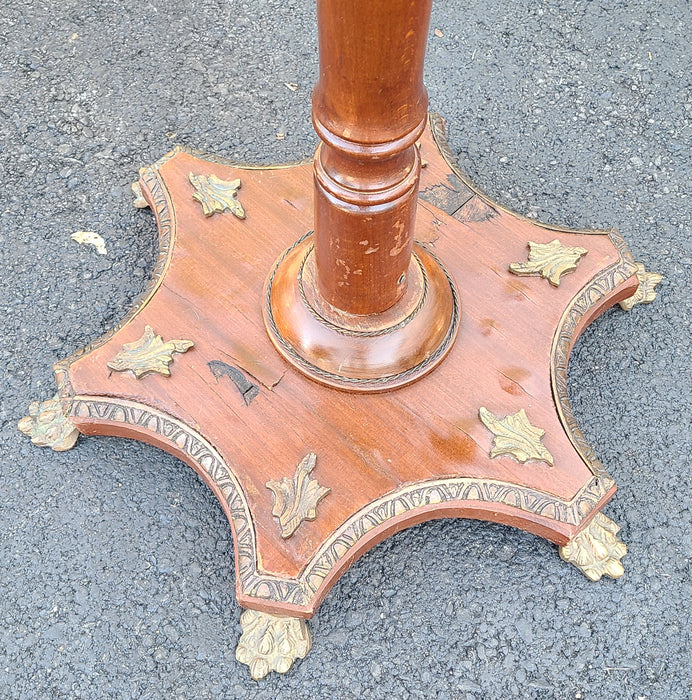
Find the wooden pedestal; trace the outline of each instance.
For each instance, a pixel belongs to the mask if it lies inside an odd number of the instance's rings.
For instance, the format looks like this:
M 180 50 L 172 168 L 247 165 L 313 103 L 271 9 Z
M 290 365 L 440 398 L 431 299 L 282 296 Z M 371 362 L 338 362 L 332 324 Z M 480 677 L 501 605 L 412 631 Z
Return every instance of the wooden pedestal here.
M 439 366 L 415 383 L 383 393 L 353 393 L 312 381 L 278 353 L 265 329 L 270 274 L 281 257 L 310 241 L 313 213 L 312 161 L 266 168 L 249 166 L 179 148 L 141 172 L 139 186 L 159 225 L 160 255 L 148 290 L 120 325 L 100 340 L 55 366 L 59 400 L 34 405 L 19 427 L 38 443 L 66 450 L 80 433 L 135 438 L 161 447 L 192 467 L 217 496 L 229 519 L 235 543 L 236 590 L 239 603 L 247 609 L 238 655 L 258 678 L 272 670 L 284 671 L 310 648 L 305 624 L 339 576 L 364 552 L 394 532 L 431 518 L 468 517 L 509 524 L 551 540 L 591 578 L 620 575 L 624 545 L 617 540 L 617 526 L 599 513 L 616 489 L 576 425 L 567 396 L 567 364 L 571 348 L 584 328 L 609 306 L 635 296 L 643 279 L 617 231 L 572 231 L 539 224 L 502 209 L 470 185 L 450 157 L 440 116 L 431 115 L 421 143 L 422 169 L 414 251 L 420 260 L 438 260 L 458 294 L 454 335 Z M 303 312 L 320 314 L 309 299 L 301 299 Z M 414 307 L 405 322 L 416 323 Z M 423 271 L 421 284 L 433 284 Z

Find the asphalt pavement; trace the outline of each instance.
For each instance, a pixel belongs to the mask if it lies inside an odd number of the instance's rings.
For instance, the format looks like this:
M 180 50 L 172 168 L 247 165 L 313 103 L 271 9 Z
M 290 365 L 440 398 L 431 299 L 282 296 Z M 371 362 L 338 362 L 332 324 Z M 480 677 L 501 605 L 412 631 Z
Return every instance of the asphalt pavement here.
M 446 117 L 451 146 L 469 177 L 503 205 L 544 221 L 578 227 L 616 227 L 624 234 L 636 259 L 663 275 L 656 302 L 625 312 L 616 307 L 597 320 L 578 342 L 570 363 L 571 400 L 582 431 L 620 487 L 605 513 L 619 524 L 628 547 L 624 578 L 593 583 L 559 558 L 554 545 L 509 527 L 464 520 L 430 522 L 398 534 L 368 553 L 338 581 L 312 621 L 314 649 L 287 674 L 255 682 L 235 659 L 240 610 L 234 598 L 233 550 L 229 527 L 215 498 L 189 468 L 153 447 L 114 438 L 84 438 L 65 454 L 35 447 L 15 427 L 31 401 L 54 395 L 53 364 L 114 326 L 144 287 L 156 256 L 156 228 L 150 212 L 133 209 L 130 187 L 140 166 L 155 161 L 177 142 L 241 160 L 269 163 L 308 157 L 317 143 L 310 124 L 310 96 L 317 70 L 315 11 L 311 0 L 101 2 L 4 0 L 0 13 L 0 650 L 0 698 L 442 698 L 457 699 L 553 698 L 679 700 L 692 696 L 690 661 L 690 479 L 691 429 L 690 312 L 691 50 L 692 10 L 686 0 L 439 1 L 434 5 L 426 72 L 431 108 Z M 101 234 L 108 253 L 70 239 L 79 230 Z

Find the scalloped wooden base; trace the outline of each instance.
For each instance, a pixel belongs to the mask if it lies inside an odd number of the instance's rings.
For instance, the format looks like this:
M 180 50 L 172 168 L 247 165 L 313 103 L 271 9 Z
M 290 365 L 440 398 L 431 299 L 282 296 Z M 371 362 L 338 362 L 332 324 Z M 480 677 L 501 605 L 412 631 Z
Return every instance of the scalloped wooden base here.
M 456 339 L 444 360 L 427 376 L 402 388 L 378 394 L 350 393 L 314 382 L 286 362 L 273 346 L 263 324 L 265 280 L 278 258 L 312 229 L 312 168 L 310 162 L 274 167 L 248 166 L 178 148 L 153 166 L 142 169 L 139 185 L 158 222 L 161 253 L 149 289 L 131 313 L 107 336 L 55 366 L 61 404 L 70 422 L 82 433 L 135 438 L 161 447 L 190 465 L 214 492 L 228 516 L 235 542 L 236 589 L 239 603 L 262 614 L 251 619 L 242 655 L 257 675 L 291 666 L 282 656 L 272 660 L 249 653 L 247 640 L 284 624 L 271 616 L 310 617 L 338 577 L 364 552 L 398 530 L 435 517 L 470 517 L 517 526 L 566 547 L 581 533 L 580 544 L 562 553 L 580 567 L 588 557 L 592 519 L 615 493 L 615 486 L 581 435 L 570 409 L 566 388 L 569 351 L 584 328 L 609 306 L 632 296 L 638 288 L 637 268 L 616 231 L 573 231 L 542 225 L 502 209 L 469 185 L 451 158 L 440 118 L 432 114 L 420 148 L 423 161 L 416 233 L 419 246 L 441 260 L 458 289 L 463 310 Z M 307 652 L 307 631 L 286 627 L 297 643 L 296 657 Z M 30 435 L 40 420 L 35 417 L 21 428 Z M 612 563 L 601 568 L 606 575 L 622 572 Z M 617 532 L 599 520 L 599 534 Z M 611 560 L 624 552 L 613 544 Z

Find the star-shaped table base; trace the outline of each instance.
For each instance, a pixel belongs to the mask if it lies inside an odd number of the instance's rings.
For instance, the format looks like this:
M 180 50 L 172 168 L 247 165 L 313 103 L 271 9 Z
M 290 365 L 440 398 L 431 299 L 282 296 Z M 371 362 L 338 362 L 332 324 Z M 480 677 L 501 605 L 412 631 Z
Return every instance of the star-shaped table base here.
M 577 427 L 567 396 L 567 364 L 570 351 L 582 329 L 607 308 L 634 295 L 639 285 L 637 268 L 617 231 L 574 231 L 545 226 L 502 209 L 470 185 L 455 164 L 445 140 L 442 119 L 432 114 L 421 147 L 423 162 L 416 236 L 420 249 L 434 253 L 457 284 L 461 306 L 458 335 L 449 355 L 429 374 L 411 385 L 384 393 L 351 393 L 316 383 L 287 363 L 272 346 L 262 319 L 266 278 L 279 256 L 312 229 L 312 162 L 270 167 L 248 166 L 178 148 L 154 165 L 141 170 L 139 186 L 159 225 L 160 254 L 149 288 L 126 318 L 108 335 L 55 366 L 59 397 L 43 409 L 37 404 L 19 426 L 38 443 L 66 450 L 74 441 L 74 432 L 135 438 L 161 447 L 190 465 L 216 494 L 230 521 L 235 543 L 236 588 L 239 604 L 254 611 L 246 620 L 238 654 L 256 677 L 286 669 L 309 650 L 310 638 L 305 623 L 342 572 L 377 542 L 406 527 L 436 517 L 470 517 L 516 526 L 557 543 L 563 556 L 594 578 L 620 575 L 624 545 L 616 539 L 617 527 L 600 512 L 616 488 Z

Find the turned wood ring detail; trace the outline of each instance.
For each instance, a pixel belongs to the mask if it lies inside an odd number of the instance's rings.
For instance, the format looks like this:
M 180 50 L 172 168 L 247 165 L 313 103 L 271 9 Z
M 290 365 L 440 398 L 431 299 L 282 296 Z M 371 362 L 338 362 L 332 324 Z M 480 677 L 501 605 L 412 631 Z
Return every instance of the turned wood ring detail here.
M 305 254 L 298 273 L 298 288 L 302 301 L 311 313 L 319 322 L 342 335 L 362 337 L 375 337 L 385 335 L 402 328 L 415 318 L 424 306 L 428 295 L 428 276 L 418 254 L 414 251 L 412 255 L 412 264 L 410 269 L 418 272 L 420 276 L 420 286 L 422 290 L 415 305 L 410 312 L 405 313 L 402 318 L 400 314 L 394 316 L 394 322 L 382 325 L 378 328 L 371 330 L 360 330 L 355 327 L 348 327 L 328 318 L 328 314 L 324 312 L 324 307 L 329 303 L 322 299 L 323 309 L 319 310 L 315 306 L 315 301 L 320 301 L 319 295 L 313 292 L 314 302 L 309 299 L 305 289 L 304 280 L 305 267 L 314 251 L 314 245 L 311 245 Z M 340 320 L 348 315 L 343 312 L 340 315 Z M 385 316 L 386 312 L 378 315 Z
M 263 312 L 267 332 L 274 345 L 286 360 L 311 379 L 334 387 L 354 391 L 383 391 L 404 386 L 422 377 L 440 363 L 451 349 L 458 332 L 461 315 L 461 302 L 454 280 L 436 255 L 428 248 L 417 242 L 411 265 L 420 267 L 420 297 L 412 310 L 401 316 L 394 316 L 395 322 L 373 330 L 363 330 L 335 323 L 318 312 L 310 302 L 303 286 L 302 272 L 313 249 L 311 230 L 286 249 L 271 270 L 265 286 Z M 371 376 L 377 369 L 364 358 L 362 365 L 350 371 L 333 371 L 325 367 L 329 358 L 320 365 L 322 354 L 316 350 L 312 356 L 299 350 L 300 337 L 316 331 L 322 331 L 329 336 L 360 340 L 364 343 L 391 336 L 388 366 L 396 366 L 397 362 L 403 367 L 400 371 L 384 372 Z M 278 320 L 284 306 L 274 304 L 275 281 L 283 275 L 282 284 L 290 289 L 301 307 L 299 322 L 293 318 Z M 437 337 L 422 336 L 413 326 L 412 321 L 424 322 L 427 326 L 432 316 L 438 319 L 440 330 Z M 399 346 L 406 341 L 412 345 L 418 343 L 422 348 L 415 362 L 410 358 L 416 355 L 410 349 L 407 357 L 398 358 Z M 304 249 L 294 271 L 286 268 L 290 265 L 290 258 L 302 245 Z M 293 343 L 282 329 L 282 324 L 290 330 L 298 340 Z M 306 322 L 310 326 L 307 331 L 302 327 L 291 327 Z M 431 280 L 431 270 L 436 278 Z

